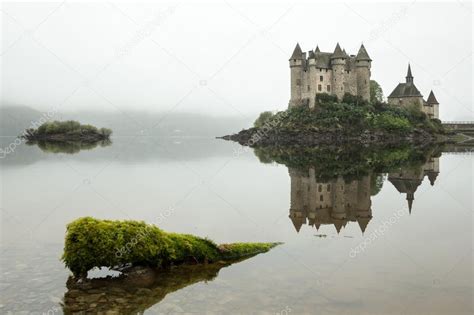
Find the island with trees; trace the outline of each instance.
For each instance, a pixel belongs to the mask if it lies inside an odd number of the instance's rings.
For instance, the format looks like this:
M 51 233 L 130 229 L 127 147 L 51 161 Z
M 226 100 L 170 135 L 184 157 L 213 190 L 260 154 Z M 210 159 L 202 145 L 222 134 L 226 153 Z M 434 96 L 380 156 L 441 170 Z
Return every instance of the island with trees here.
M 394 106 L 383 101 L 383 93 L 377 82 L 372 80 L 370 86 L 371 101 L 346 93 L 340 101 L 335 95 L 323 93 L 316 94 L 315 107 L 302 105 L 290 106 L 287 110 L 274 113 L 267 111 L 260 114 L 252 128 L 245 129 L 236 134 L 222 137 L 223 139 L 236 141 L 243 145 L 252 147 L 270 145 L 307 145 L 349 143 L 357 142 L 364 144 L 381 144 L 407 142 L 412 143 L 432 143 L 446 140 L 446 133 L 440 120 L 430 117 L 416 105 L 403 107 Z
M 71 142 L 75 141 L 88 142 L 92 143 L 109 139 L 112 133 L 112 130 L 105 128 L 98 128 L 94 126 L 86 124 L 80 124 L 79 122 L 70 120 L 71 121 L 56 121 L 46 122 L 36 129 L 31 128 L 26 130 L 23 134 L 22 137 L 28 141 L 44 141 Z

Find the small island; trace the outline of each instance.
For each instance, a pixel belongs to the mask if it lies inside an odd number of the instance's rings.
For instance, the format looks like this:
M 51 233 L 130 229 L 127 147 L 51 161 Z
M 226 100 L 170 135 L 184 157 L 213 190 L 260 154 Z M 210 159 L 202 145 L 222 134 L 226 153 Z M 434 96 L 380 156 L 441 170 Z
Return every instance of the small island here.
M 264 112 L 255 120 L 254 127 L 242 131 L 236 134 L 222 137 L 223 139 L 236 141 L 249 147 L 272 145 L 301 145 L 338 144 L 353 142 L 365 144 L 381 144 L 407 142 L 418 143 L 436 142 L 444 138 L 445 131 L 440 120 L 430 118 L 416 106 L 396 107 L 381 101 L 370 102 L 359 97 L 346 93 L 340 102 L 335 95 L 321 93 L 316 96 L 316 106 L 312 108 L 305 106 L 293 106 L 284 111 L 275 113 L 269 112 Z
M 290 74 L 290 98 L 287 110 L 276 113 L 262 112 L 255 122 L 254 127 L 235 134 L 222 137 L 223 139 L 236 141 L 243 145 L 252 147 L 274 145 L 307 145 L 357 143 L 361 144 L 430 143 L 446 141 L 449 137 L 439 118 L 439 104 L 432 90 L 426 100 L 415 85 L 410 65 L 409 64 L 404 83 L 399 83 L 385 101 L 381 86 L 371 76 L 372 60 L 363 44 L 357 54 L 349 55 L 338 43 L 333 52 L 322 52 L 319 47 L 306 53 L 297 44 L 289 60 Z
M 84 125 L 76 121 L 53 121 L 51 122 L 47 122 L 43 124 L 36 129 L 28 129 L 23 133 L 22 138 L 23 138 L 30 142 L 44 141 L 61 142 L 78 142 L 93 143 L 106 140 L 109 140 L 112 130 L 105 128 L 98 128 L 88 124 Z

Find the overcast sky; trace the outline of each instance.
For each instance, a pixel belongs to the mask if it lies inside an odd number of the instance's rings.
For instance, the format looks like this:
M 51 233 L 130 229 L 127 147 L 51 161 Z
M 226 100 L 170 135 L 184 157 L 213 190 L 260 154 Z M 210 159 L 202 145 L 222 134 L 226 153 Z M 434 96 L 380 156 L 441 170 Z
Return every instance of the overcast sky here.
M 198 112 L 220 115 L 250 115 L 266 110 L 284 110 L 287 106 L 290 92 L 288 60 L 297 41 L 305 52 L 318 46 L 323 51 L 333 51 L 337 42 L 350 54 L 356 54 L 362 41 L 372 59 L 372 78 L 378 81 L 387 96 L 404 79 L 409 61 L 418 88 L 426 98 L 432 88 L 440 104 L 441 120 L 473 120 L 472 89 L 472 28 L 473 8 L 469 1 L 456 1 L 441 3 L 414 1 L 387 4 L 377 3 L 297 1 L 216 1 L 196 1 L 145 3 L 121 2 L 79 3 L 74 1 L 47 3 L 2 3 L 2 45 L 1 54 L 2 104 L 20 104 L 43 110 L 58 107 L 61 111 L 81 109 L 96 109 L 109 111 L 131 109 Z

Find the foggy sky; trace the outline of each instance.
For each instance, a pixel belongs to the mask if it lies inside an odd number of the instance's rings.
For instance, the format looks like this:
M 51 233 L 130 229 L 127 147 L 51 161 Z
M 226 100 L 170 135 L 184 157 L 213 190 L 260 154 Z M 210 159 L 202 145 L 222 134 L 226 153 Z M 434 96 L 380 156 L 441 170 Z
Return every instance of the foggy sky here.
M 288 60 L 297 41 L 305 52 L 318 46 L 323 51 L 333 51 L 338 41 L 349 54 L 356 54 L 360 44 L 364 43 L 372 60 L 372 78 L 380 83 L 386 96 L 404 79 L 409 61 L 418 88 L 426 98 L 432 88 L 440 104 L 441 120 L 473 120 L 472 91 L 472 25 L 473 9 L 469 1 L 454 1 L 450 3 L 432 3 L 413 1 L 386 4 L 378 3 L 295 1 L 232 1 L 217 0 L 150 3 L 83 3 L 73 2 L 35 3 L 2 3 L 2 53 L 1 58 L 2 104 L 20 104 L 43 110 L 58 108 L 62 111 L 88 109 L 111 111 L 133 109 L 155 111 L 182 111 L 221 115 L 237 115 L 252 116 L 261 111 L 286 109 L 290 93 Z

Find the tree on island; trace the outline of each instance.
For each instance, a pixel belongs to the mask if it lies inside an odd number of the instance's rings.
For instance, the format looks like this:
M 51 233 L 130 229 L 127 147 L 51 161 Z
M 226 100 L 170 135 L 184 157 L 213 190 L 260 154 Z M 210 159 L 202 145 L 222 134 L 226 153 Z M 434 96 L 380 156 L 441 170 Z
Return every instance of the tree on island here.
M 273 113 L 270 111 L 263 111 L 255 121 L 254 123 L 254 127 L 259 128 L 263 127 L 266 122 L 270 120 L 273 116 Z
M 370 80 L 370 99 L 372 103 L 379 102 L 383 102 L 384 100 L 383 90 L 382 89 L 378 82 L 374 80 Z

